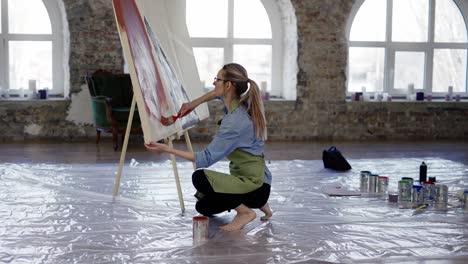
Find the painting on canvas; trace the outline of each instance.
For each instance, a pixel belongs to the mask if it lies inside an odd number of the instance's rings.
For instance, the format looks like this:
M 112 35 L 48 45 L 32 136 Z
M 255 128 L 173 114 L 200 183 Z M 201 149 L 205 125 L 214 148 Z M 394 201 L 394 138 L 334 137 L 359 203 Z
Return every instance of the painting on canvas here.
M 192 50 L 173 47 L 182 43 L 188 43 L 188 38 L 175 38 L 182 35 L 180 31 L 176 32 L 167 30 L 170 26 L 170 15 L 164 15 L 164 11 L 153 15 L 151 10 L 166 8 L 163 1 L 153 1 L 113 0 L 114 9 L 123 49 L 128 65 L 145 138 L 145 142 L 156 141 L 185 130 L 209 116 L 206 104 L 174 122 L 168 123 L 163 121 L 176 115 L 182 104 L 194 100 L 193 95 L 201 95 L 202 90 L 194 60 L 189 61 L 185 58 L 193 58 L 193 54 L 179 54 L 175 51 L 187 52 Z M 151 5 L 151 7 L 142 9 L 139 5 Z M 161 37 L 156 34 L 159 26 L 159 33 L 165 35 Z M 164 38 L 166 46 L 161 45 Z M 188 73 L 192 76 L 182 76 Z M 189 87 L 184 83 L 190 83 Z

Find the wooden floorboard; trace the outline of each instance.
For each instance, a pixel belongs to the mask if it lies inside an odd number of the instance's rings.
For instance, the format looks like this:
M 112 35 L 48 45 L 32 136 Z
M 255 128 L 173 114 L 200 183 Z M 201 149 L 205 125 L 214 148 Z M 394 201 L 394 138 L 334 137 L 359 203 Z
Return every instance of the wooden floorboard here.
M 468 142 L 446 141 L 422 141 L 418 142 L 267 142 L 265 150 L 266 160 L 320 160 L 323 150 L 333 145 L 337 147 L 347 159 L 357 159 L 364 158 L 368 159 L 389 158 L 417 158 L 438 157 L 468 164 Z M 54 142 L 7 143 L 0 144 L 0 162 L 17 163 L 119 163 L 121 151 L 113 151 L 111 140 L 104 140 L 99 144 L 88 142 L 58 143 Z M 147 151 L 141 142 L 130 142 L 126 155 L 126 161 L 134 159 L 140 162 L 163 162 L 169 159 L 168 154 L 157 154 Z M 207 146 L 208 142 L 193 142 L 193 147 L 196 152 Z M 181 149 L 186 149 L 185 142 L 176 140 L 175 147 Z

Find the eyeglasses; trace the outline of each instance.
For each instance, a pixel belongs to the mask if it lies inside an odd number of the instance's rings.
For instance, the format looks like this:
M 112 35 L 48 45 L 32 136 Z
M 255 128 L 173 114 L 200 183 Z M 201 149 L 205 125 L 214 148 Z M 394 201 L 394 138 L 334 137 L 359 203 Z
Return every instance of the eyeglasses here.
M 216 77 L 214 77 L 214 82 L 221 81 L 227 81 L 227 80 Z

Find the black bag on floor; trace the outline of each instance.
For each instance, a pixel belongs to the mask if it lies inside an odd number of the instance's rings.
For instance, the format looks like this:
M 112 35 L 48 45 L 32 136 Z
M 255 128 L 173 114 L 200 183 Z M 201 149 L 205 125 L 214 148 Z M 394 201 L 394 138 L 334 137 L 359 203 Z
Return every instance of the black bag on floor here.
M 339 171 L 346 171 L 351 169 L 350 165 L 340 152 L 335 146 L 331 146 L 328 150 L 324 150 L 323 153 L 322 157 L 325 169 L 326 168 L 331 169 Z

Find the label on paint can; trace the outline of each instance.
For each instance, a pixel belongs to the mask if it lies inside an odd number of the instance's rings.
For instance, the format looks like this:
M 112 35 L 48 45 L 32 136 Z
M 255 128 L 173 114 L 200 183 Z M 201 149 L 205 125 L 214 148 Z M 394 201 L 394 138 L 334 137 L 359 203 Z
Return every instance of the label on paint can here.
M 414 185 L 412 191 L 412 201 L 414 205 L 420 205 L 424 204 L 424 196 L 423 187 L 418 185 Z
M 447 185 L 446 185 L 439 184 L 435 185 L 435 202 L 441 204 L 446 204 L 448 201 L 448 189 Z
M 377 174 L 370 174 L 369 177 L 369 192 L 372 193 L 373 193 L 377 192 L 378 176 Z
M 433 182 L 425 181 L 427 182 L 422 183 L 422 185 L 424 189 L 424 201 L 427 202 L 433 202 L 435 195 L 435 186 Z
M 465 213 L 468 213 L 468 189 L 464 191 L 463 196 L 463 208 Z
M 411 196 L 412 186 L 410 182 L 406 180 L 400 180 L 398 183 L 398 200 L 404 202 L 406 201 L 407 202 L 411 201 Z
M 378 179 L 378 185 L 377 189 L 378 193 L 385 194 L 387 193 L 389 181 L 388 183 L 388 177 L 384 176 L 379 176 Z
M 368 192 L 369 188 L 369 175 L 372 173 L 369 171 L 361 171 L 360 174 L 360 191 L 363 192 Z

